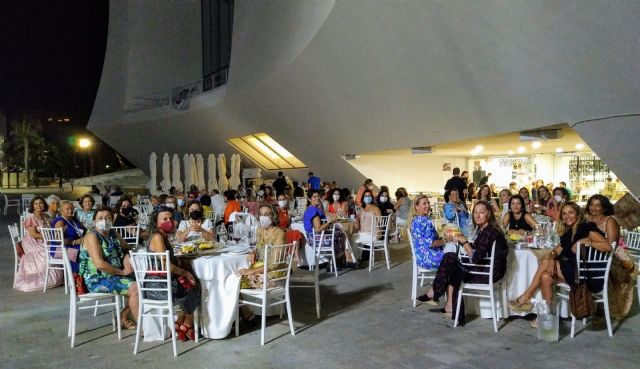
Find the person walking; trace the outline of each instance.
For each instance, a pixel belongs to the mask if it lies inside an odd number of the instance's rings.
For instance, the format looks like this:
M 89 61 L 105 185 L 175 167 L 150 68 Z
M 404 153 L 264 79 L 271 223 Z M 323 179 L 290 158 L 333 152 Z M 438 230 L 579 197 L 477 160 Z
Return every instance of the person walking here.
M 63 183 L 63 178 L 61 176 L 58 178 L 59 192 L 62 193 L 64 192 Z
M 466 181 L 460 175 L 460 168 L 457 167 L 453 169 L 453 176 L 446 183 L 444 188 L 446 192 L 454 189 L 458 190 L 458 194 L 466 193 L 467 187 Z M 448 202 L 448 197 L 444 200 Z

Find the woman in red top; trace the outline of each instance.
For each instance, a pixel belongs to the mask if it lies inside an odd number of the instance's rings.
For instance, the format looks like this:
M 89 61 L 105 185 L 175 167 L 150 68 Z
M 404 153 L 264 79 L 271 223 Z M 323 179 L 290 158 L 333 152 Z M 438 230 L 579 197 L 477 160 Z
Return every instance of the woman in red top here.
M 270 204 L 274 204 L 276 203 L 276 199 L 275 195 L 271 186 L 267 186 L 264 188 L 263 203 Z
M 330 194 L 327 198 L 328 203 L 327 210 L 328 213 L 335 214 L 339 217 L 348 217 L 348 204 L 343 195 L 341 189 L 336 188 L 328 192 Z
M 289 202 L 287 196 L 281 193 L 277 198 L 277 206 L 278 204 L 277 210 L 279 221 L 277 226 L 284 229 L 288 229 L 290 224 L 290 219 L 288 207 Z
M 229 190 L 224 193 L 227 202 L 224 213 L 224 221 L 225 225 L 229 224 L 229 216 L 234 212 L 241 212 L 241 207 L 240 203 L 236 198 L 236 191 L 232 190 Z

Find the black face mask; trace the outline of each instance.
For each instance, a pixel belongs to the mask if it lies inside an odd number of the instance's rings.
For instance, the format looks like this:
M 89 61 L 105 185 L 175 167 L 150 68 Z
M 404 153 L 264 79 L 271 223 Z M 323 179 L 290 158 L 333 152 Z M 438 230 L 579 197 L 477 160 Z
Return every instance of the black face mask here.
M 203 215 L 202 211 L 198 210 L 193 210 L 195 211 L 191 211 L 189 215 L 192 220 L 198 220 L 202 219 L 202 215 Z
M 128 216 L 132 213 L 132 208 L 130 207 L 125 207 L 127 208 L 122 208 L 121 211 L 123 215 Z

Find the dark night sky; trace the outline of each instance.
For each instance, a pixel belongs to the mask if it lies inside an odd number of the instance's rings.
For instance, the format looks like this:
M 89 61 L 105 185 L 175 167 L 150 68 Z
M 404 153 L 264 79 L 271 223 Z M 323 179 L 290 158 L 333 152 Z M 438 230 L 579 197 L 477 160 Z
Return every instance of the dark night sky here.
M 99 83 L 104 56 L 108 24 L 108 0 L 46 1 L 21 0 L 16 1 L 0 0 L 0 107 L 4 107 L 9 114 L 13 109 L 22 109 L 62 113 L 71 117 L 74 126 L 85 127 L 89 118 Z

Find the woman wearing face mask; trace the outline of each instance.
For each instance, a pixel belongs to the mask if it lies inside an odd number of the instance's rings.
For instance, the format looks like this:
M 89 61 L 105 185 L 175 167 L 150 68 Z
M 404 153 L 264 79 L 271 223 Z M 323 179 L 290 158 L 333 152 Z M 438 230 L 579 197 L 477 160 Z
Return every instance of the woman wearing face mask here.
M 381 214 L 385 215 L 394 214 L 395 210 L 394 206 L 391 202 L 389 196 L 389 192 L 385 190 L 380 190 L 382 191 L 378 194 L 377 201 L 377 205 L 381 213 Z
M 200 239 L 200 236 L 209 242 L 214 238 L 213 229 L 213 225 L 210 219 L 203 219 L 204 217 L 201 204 L 196 200 L 191 200 L 187 208 L 188 210 L 188 219 L 180 222 L 177 233 L 177 241 L 181 242 Z
M 136 225 L 136 220 L 138 215 L 138 211 L 132 206 L 132 201 L 129 196 L 125 196 L 118 200 L 116 207 L 116 213 L 114 221 L 112 226 L 120 227 Z
M 366 179 L 364 183 L 359 188 L 355 197 L 355 201 L 357 206 L 363 207 L 365 205 L 361 202 L 364 191 L 367 190 L 371 191 L 373 193 L 375 186 L 372 179 Z
M 22 246 L 24 253 L 21 257 L 18 271 L 16 277 L 16 282 L 15 289 L 25 292 L 30 292 L 44 289 L 44 273 L 47 267 L 44 242 L 40 229 L 44 227 L 49 227 L 51 223 L 50 218 L 46 213 L 47 207 L 44 198 L 40 196 L 35 196 L 31 201 L 29 208 L 29 213 L 24 222 L 24 236 L 22 240 Z M 47 288 L 52 288 L 60 285 L 64 282 L 62 270 L 50 270 L 47 284 Z
M 178 199 L 174 196 L 168 196 L 165 200 L 164 206 L 172 210 L 174 214 L 174 220 L 179 223 L 183 221 L 183 216 L 181 211 L 178 207 Z
M 374 236 L 371 232 L 374 216 L 381 216 L 382 214 L 379 208 L 373 202 L 374 197 L 371 190 L 365 190 L 362 195 L 361 202 L 363 206 L 362 210 L 356 219 L 354 226 L 358 232 L 354 236 L 355 243 L 370 242 Z M 368 250 L 363 250 L 360 259 L 360 263 L 368 263 L 370 256 Z M 379 239 L 380 235 L 376 234 L 374 238 Z
M 559 219 L 559 210 L 558 205 L 555 199 L 551 195 L 550 191 L 544 186 L 540 186 L 537 191 L 538 197 L 538 211 L 542 214 L 548 216 L 556 221 Z
M 558 209 L 566 202 L 570 200 L 570 196 L 569 193 L 566 188 L 558 187 L 557 187 L 553 189 L 554 200 L 556 201 L 557 207 Z
M 136 329 L 135 323 L 129 319 L 129 313 L 136 318 L 138 311 L 138 299 L 137 286 L 133 279 L 129 277 L 133 270 L 126 254 L 128 250 L 128 245 L 117 232 L 111 229 L 113 222 L 113 214 L 111 208 L 107 206 L 102 206 L 95 212 L 94 217 L 95 230 L 88 233 L 79 253 L 79 273 L 82 277 L 87 287 L 87 292 L 106 293 L 112 293 L 128 296 L 128 304 L 121 313 L 121 324 L 124 329 Z
M 194 311 L 201 304 L 200 287 L 189 266 L 185 263 L 184 265 L 174 256 L 172 247 L 168 240 L 168 235 L 175 231 L 172 209 L 161 206 L 152 213 L 151 231 L 151 235 L 145 247 L 147 252 L 162 253 L 169 250 L 170 260 L 169 270 L 171 271 L 172 299 L 174 305 L 180 305 L 182 312 L 178 317 L 175 323 L 176 327 L 177 338 L 183 341 L 188 339 L 195 340 L 197 332 L 194 331 L 193 326 Z M 162 300 L 167 298 L 166 292 L 162 291 L 151 291 L 145 293 L 147 298 Z M 161 288 L 166 287 L 162 283 L 156 282 L 146 282 L 145 287 L 154 288 Z M 150 280 L 154 276 L 147 276 Z M 164 278 L 164 275 L 157 278 Z
M 284 229 L 288 229 L 290 225 L 291 221 L 289 214 L 288 206 L 289 202 L 287 196 L 281 193 L 278 197 L 277 205 L 278 204 L 277 210 L 278 220 L 278 227 Z
M 328 192 L 330 194 L 327 198 L 328 204 L 327 209 L 327 213 L 334 214 L 339 218 L 343 218 L 348 216 L 348 205 L 347 201 L 343 198 L 341 190 L 336 188 Z
M 77 257 L 79 253 L 79 249 L 82 242 L 83 237 L 86 233 L 86 229 L 78 219 L 74 215 L 74 206 L 70 201 L 62 201 L 61 210 L 61 215 L 60 215 L 53 219 L 51 223 L 54 228 L 63 228 L 64 238 L 64 243 L 67 248 L 71 266 L 73 272 L 78 273 L 78 266 Z

